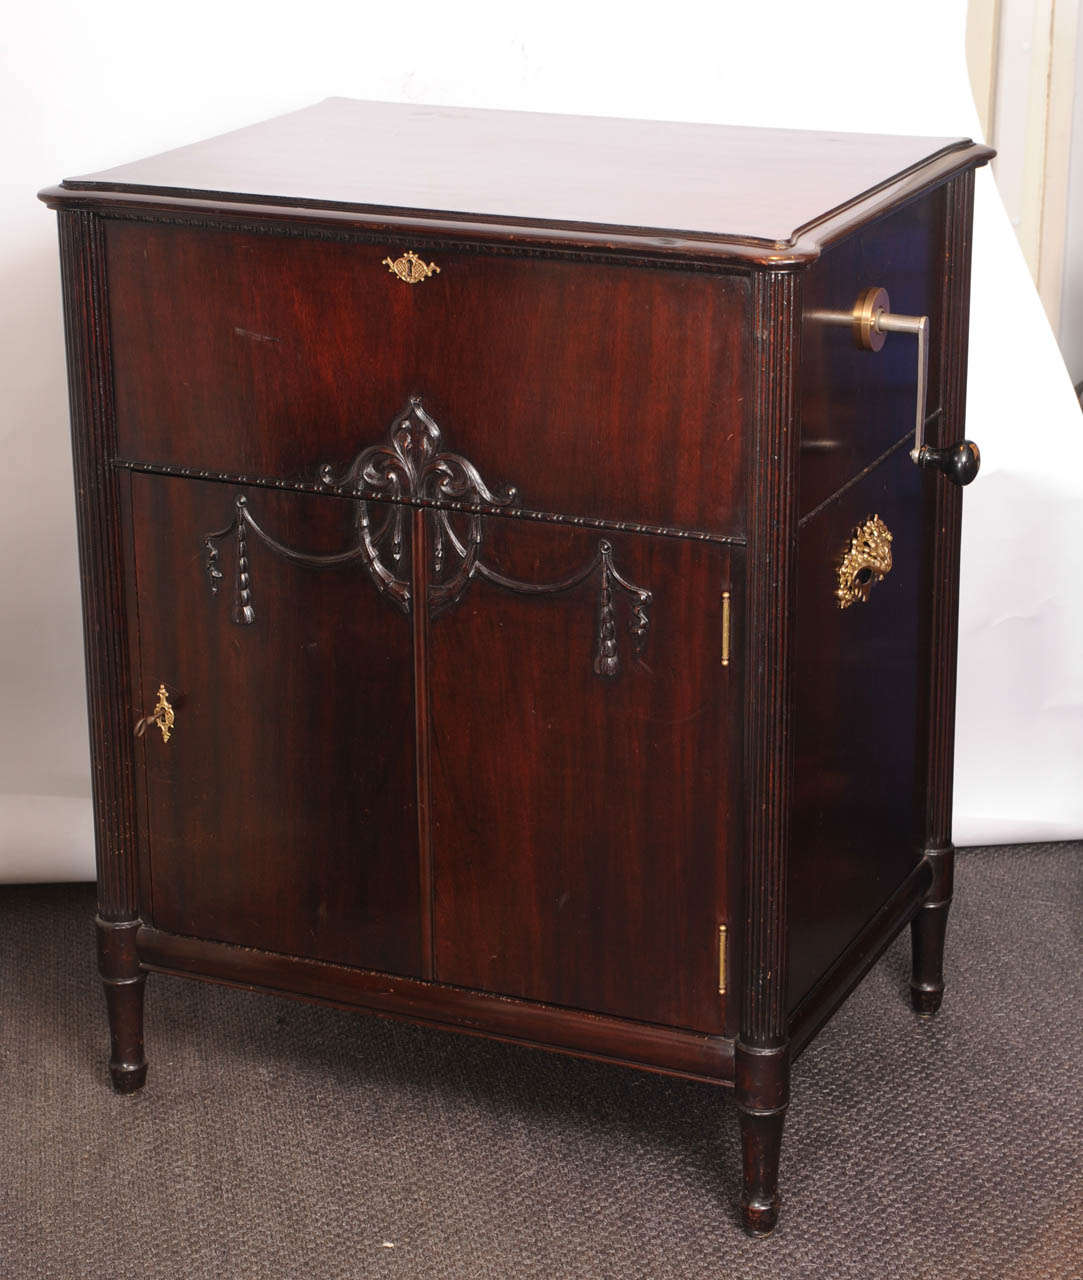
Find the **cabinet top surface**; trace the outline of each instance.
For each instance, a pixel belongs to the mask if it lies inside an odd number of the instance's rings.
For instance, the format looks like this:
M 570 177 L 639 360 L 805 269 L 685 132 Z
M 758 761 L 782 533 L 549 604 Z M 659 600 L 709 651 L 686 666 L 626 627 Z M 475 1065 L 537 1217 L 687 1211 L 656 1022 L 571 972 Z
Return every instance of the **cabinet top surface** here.
M 858 221 L 870 207 L 988 159 L 992 152 L 963 139 L 814 132 L 369 102 L 332 98 L 314 106 L 136 162 L 68 180 L 43 195 L 51 205 L 111 193 L 240 204 L 406 215 L 443 224 L 489 223 L 536 231 L 564 227 L 628 233 L 633 240 L 655 240 L 666 232 L 692 241 L 791 249 L 802 241 L 817 244 L 816 227 Z

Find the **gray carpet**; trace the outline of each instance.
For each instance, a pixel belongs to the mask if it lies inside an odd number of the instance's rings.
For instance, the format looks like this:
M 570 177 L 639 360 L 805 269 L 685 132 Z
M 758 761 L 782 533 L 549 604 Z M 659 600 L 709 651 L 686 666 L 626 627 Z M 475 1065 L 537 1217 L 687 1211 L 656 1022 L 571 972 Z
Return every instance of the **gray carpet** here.
M 515 1278 L 801 1277 L 805 1280 L 996 1277 L 1067 1280 L 1083 1276 L 1080 899 L 1083 846 L 1061 844 L 964 852 L 960 857 L 945 1008 L 932 1024 L 915 1021 L 906 1004 L 907 944 L 900 939 L 797 1065 L 783 1157 L 783 1223 L 768 1241 L 750 1241 L 735 1226 L 736 1122 L 727 1093 L 705 1086 L 157 975 L 148 981 L 149 1086 L 131 1099 L 114 1096 L 106 1083 L 103 1002 L 93 968 L 90 886 L 0 888 L 0 1273 L 5 1280 L 145 1277 L 149 1280 L 334 1280 L 358 1277 Z

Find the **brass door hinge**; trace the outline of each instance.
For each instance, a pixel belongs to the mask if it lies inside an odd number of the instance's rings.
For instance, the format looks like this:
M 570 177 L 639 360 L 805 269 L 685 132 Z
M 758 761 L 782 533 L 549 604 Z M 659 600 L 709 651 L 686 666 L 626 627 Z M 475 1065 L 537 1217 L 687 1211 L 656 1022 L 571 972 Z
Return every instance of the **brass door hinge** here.
M 723 924 L 719 926 L 718 932 L 719 936 L 718 963 L 718 993 L 725 996 L 727 987 L 727 926 Z
M 728 666 L 730 662 L 731 632 L 731 591 L 723 591 L 721 598 L 722 629 L 721 666 Z

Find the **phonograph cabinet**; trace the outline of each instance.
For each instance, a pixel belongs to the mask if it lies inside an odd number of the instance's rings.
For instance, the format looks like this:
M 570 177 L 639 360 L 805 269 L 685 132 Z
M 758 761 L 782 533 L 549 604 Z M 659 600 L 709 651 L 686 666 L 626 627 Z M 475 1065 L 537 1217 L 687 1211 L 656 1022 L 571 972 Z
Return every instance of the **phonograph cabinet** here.
M 992 153 L 964 140 L 834 135 L 332 101 L 257 126 L 46 190 L 42 198 L 59 213 L 83 591 L 98 856 L 100 951 L 118 1090 L 142 1086 L 144 976 L 153 969 L 253 987 L 733 1086 L 741 1125 L 747 1228 L 770 1231 L 778 1212 L 777 1165 L 792 1061 L 902 928 L 913 929 L 915 1010 L 936 1012 L 953 855 L 950 833 L 960 491 L 978 467 L 963 428 L 973 170 Z

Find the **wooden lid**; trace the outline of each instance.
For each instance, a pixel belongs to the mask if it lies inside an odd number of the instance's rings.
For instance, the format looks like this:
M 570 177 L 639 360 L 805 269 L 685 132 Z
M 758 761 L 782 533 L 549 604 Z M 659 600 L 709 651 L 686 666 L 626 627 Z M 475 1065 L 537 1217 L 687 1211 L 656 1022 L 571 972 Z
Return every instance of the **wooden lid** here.
M 551 241 L 683 255 L 781 261 L 813 258 L 827 241 L 925 187 L 988 159 L 994 153 L 965 139 L 829 133 L 378 103 L 332 98 L 312 107 L 134 163 L 68 180 L 41 195 L 52 206 L 108 202 L 188 204 L 292 209 L 293 215 L 344 214 L 352 221 L 446 231 L 486 228 L 486 237 Z

